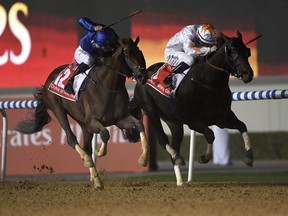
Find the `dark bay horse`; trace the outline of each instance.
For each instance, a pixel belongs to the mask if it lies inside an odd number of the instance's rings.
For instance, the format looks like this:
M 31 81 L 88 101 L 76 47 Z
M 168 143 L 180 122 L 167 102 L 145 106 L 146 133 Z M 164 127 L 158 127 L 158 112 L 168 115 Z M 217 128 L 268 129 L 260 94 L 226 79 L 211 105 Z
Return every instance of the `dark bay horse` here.
M 126 77 L 132 77 L 136 79 L 137 85 L 141 85 L 145 84 L 147 77 L 145 60 L 142 52 L 138 47 L 139 37 L 134 41 L 129 38 L 123 38 L 118 40 L 117 49 L 111 57 L 108 57 L 102 65 L 94 67 L 87 77 L 87 81 L 85 89 L 81 92 L 76 102 L 70 101 L 50 92 L 47 87 L 67 65 L 64 65 L 57 68 L 50 74 L 43 87 L 35 93 L 35 99 L 39 102 L 32 119 L 19 122 L 15 130 L 28 134 L 34 133 L 42 130 L 43 126 L 49 123 L 50 117 L 47 111 L 49 108 L 53 113 L 66 133 L 68 144 L 77 151 L 84 162 L 84 166 L 89 168 L 91 179 L 94 183 L 94 187 L 99 188 L 103 188 L 103 184 L 98 174 L 95 166 L 92 160 L 92 145 L 91 143 L 94 133 L 99 133 L 102 141 L 102 145 L 96 153 L 97 156 L 104 156 L 106 153 L 107 144 L 110 137 L 109 132 L 106 127 L 114 125 L 121 129 L 135 128 L 140 133 L 142 152 L 138 162 L 143 166 L 147 166 L 148 158 L 148 146 L 142 122 L 131 115 L 128 110 L 128 93 L 125 85 Z M 83 132 L 83 149 L 79 144 L 69 125 L 67 115 L 69 115 L 78 122 Z
M 231 109 L 232 98 L 229 86 L 229 79 L 230 75 L 234 76 L 240 79 L 245 83 L 250 82 L 253 78 L 253 71 L 248 61 L 250 55 L 250 51 L 243 42 L 241 33 L 237 31 L 237 37 L 228 37 L 221 33 L 217 41 L 218 51 L 213 53 L 205 59 L 197 63 L 191 67 L 178 88 L 175 95 L 175 99 L 164 96 L 148 85 L 136 86 L 134 92 L 134 103 L 144 110 L 148 117 L 156 132 L 159 144 L 171 154 L 172 163 L 176 166 L 182 165 L 186 163 L 180 154 L 180 147 L 183 137 L 183 124 L 187 124 L 190 129 L 205 135 L 208 144 L 206 152 L 199 159 L 199 163 L 208 163 L 212 158 L 212 144 L 215 138 L 213 131 L 208 127 L 215 124 L 221 128 L 238 129 L 242 135 L 245 144 L 246 154 L 243 162 L 252 167 L 253 163 L 252 146 L 247 131 L 246 125 L 238 119 Z M 162 127 L 160 118 L 168 125 L 172 136 L 171 145 L 169 145 L 169 140 Z M 157 63 L 147 69 L 149 79 L 164 63 Z M 182 179 L 177 179 L 177 185 L 182 185 Z M 132 131 L 128 131 L 126 135 L 128 139 Z

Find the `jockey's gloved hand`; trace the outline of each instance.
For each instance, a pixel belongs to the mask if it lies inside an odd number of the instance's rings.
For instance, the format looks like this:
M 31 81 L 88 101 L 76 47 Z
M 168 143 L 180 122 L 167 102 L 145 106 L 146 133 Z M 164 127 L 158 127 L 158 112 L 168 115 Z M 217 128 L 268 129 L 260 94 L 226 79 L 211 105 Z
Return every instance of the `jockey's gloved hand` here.
M 99 25 L 98 24 L 95 28 L 95 31 L 101 31 L 103 28 L 103 26 Z
M 215 46 L 213 46 L 210 48 L 210 52 L 215 52 L 217 50 L 217 46 L 213 45 Z

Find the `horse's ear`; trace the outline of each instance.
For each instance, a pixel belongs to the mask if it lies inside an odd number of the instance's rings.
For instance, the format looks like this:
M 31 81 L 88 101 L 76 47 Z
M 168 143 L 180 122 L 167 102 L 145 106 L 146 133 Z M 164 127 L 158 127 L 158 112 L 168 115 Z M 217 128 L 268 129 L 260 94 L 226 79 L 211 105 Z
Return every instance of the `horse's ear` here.
M 237 33 L 237 37 L 242 40 L 242 35 L 238 29 Z
M 124 47 L 123 39 L 121 37 L 120 39 L 119 37 L 118 42 L 120 45 L 120 46 Z
M 140 37 L 138 36 L 137 35 L 135 42 L 134 42 L 137 46 L 140 40 Z

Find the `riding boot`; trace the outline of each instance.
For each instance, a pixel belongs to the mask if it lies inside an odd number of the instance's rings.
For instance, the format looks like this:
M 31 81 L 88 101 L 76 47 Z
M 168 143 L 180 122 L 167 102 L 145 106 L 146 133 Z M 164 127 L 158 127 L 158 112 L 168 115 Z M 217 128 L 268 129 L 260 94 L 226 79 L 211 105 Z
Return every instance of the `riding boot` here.
M 189 65 L 184 62 L 182 62 L 176 66 L 173 70 L 163 81 L 166 85 L 172 89 L 174 89 L 174 87 L 172 83 L 172 79 L 175 74 L 181 73 L 185 71 L 185 70 L 189 68 Z
M 84 72 L 88 69 L 89 69 L 89 66 L 84 63 L 81 63 L 77 68 L 72 76 L 69 80 L 64 89 L 67 93 L 72 94 L 72 93 L 74 94 L 73 86 L 74 78 L 77 75 Z

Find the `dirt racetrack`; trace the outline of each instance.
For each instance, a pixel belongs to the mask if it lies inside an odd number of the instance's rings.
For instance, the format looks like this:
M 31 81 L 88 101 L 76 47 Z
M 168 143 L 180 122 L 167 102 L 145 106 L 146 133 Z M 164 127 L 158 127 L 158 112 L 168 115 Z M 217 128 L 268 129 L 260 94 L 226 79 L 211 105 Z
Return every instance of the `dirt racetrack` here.
M 61 181 L 52 181 L 46 182 L 40 181 L 12 181 L 0 182 L 0 216 L 18 216 L 51 215 L 55 216 L 62 215 L 75 215 L 80 216 L 84 215 L 119 216 L 149 216 L 153 215 L 162 216 L 170 216 L 177 215 L 181 216 L 202 215 L 217 215 L 222 216 L 231 215 L 235 216 L 240 215 L 252 216 L 281 215 L 286 216 L 288 211 L 288 184 L 234 183 L 235 182 L 207 183 L 189 183 L 182 187 L 177 187 L 174 182 L 159 182 L 146 179 L 137 179 L 133 180 L 123 179 L 105 179 L 105 190 L 96 190 L 88 182 L 80 181 L 69 182 Z

